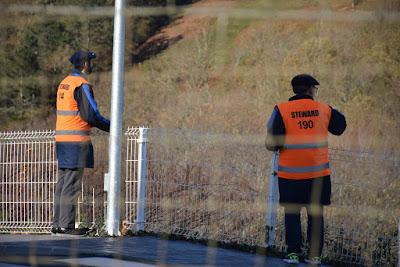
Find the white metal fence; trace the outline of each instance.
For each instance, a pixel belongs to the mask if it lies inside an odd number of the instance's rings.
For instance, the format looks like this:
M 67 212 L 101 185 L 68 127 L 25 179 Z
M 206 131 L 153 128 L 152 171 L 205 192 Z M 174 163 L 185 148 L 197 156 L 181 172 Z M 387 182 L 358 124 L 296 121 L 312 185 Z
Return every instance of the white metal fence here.
M 17 132 L 10 132 L 0 133 L 0 182 L 1 186 L 0 193 L 0 233 L 50 233 L 53 216 L 53 203 L 55 186 L 58 172 L 58 167 L 55 152 L 55 148 L 54 131 L 21 131 Z M 98 195 L 95 195 L 95 185 L 88 181 L 89 177 L 97 173 L 89 170 L 84 174 L 81 193 L 78 199 L 77 216 L 76 224 L 88 226 L 94 225 L 101 214 L 98 207 L 96 215 L 96 198 L 98 202 Z M 92 142 L 103 150 L 105 146 L 104 138 L 96 136 Z M 105 159 L 99 152 L 98 159 L 99 163 L 104 163 Z
M 0 134 L 0 165 L 1 189 L 0 232 L 48 232 L 51 226 L 53 210 L 54 185 L 57 174 L 57 163 L 55 155 L 54 142 L 54 131 L 39 131 L 37 132 L 12 132 Z
M 183 130 L 151 129 L 149 136 L 146 183 L 145 231 L 156 233 L 182 235 L 190 239 L 212 240 L 242 246 L 264 246 L 268 242 L 276 251 L 284 251 L 284 234 L 283 211 L 281 207 L 277 209 L 275 231 L 267 233 L 266 226 L 266 217 L 269 223 L 274 220 L 273 213 L 267 214 L 268 209 L 275 206 L 267 200 L 278 199 L 271 193 L 277 190 L 270 190 L 271 154 L 265 150 L 263 136 L 245 136 L 212 134 Z M 343 264 L 375 266 L 395 266 L 398 259 L 398 231 L 400 204 L 399 161 L 395 155 L 383 155 L 330 148 L 333 189 L 332 204 L 325 209 L 325 240 L 324 259 Z M 302 231 L 306 231 L 305 212 L 302 216 Z M 135 178 L 130 177 L 127 189 L 134 185 Z M 132 165 L 127 167 L 127 173 L 136 173 Z M 127 219 L 133 222 L 135 218 L 131 217 Z M 136 214 L 132 211 L 126 214 Z
M 129 128 L 126 132 L 126 144 L 124 153 L 125 181 L 123 188 L 125 192 L 125 206 L 121 208 L 133 230 L 143 230 L 149 232 L 179 235 L 198 240 L 213 240 L 241 246 L 265 246 L 266 242 L 278 251 L 284 251 L 283 210 L 277 207 L 275 232 L 266 231 L 266 218 L 269 226 L 274 219 L 273 214 L 266 215 L 273 206 L 270 199 L 277 199 L 270 190 L 271 154 L 265 150 L 262 135 L 247 136 L 201 133 L 187 130 L 147 129 Z M 398 233 L 400 202 L 399 159 L 394 155 L 382 155 L 330 148 L 330 154 L 333 173 L 332 177 L 333 187 L 332 205 L 325 209 L 325 226 L 326 230 L 324 258 L 338 263 L 375 266 L 395 266 L 398 259 Z M 0 169 L 1 195 L 0 232 L 48 233 L 51 227 L 54 189 L 57 171 L 54 147 L 54 131 L 14 132 L 0 134 Z M 104 203 L 102 178 L 107 166 L 107 136 L 94 136 L 93 141 L 96 153 L 96 169 L 86 170 L 83 182 L 83 192 L 78 211 L 78 223 L 100 224 L 104 221 Z M 305 232 L 305 217 L 302 213 L 303 228 Z

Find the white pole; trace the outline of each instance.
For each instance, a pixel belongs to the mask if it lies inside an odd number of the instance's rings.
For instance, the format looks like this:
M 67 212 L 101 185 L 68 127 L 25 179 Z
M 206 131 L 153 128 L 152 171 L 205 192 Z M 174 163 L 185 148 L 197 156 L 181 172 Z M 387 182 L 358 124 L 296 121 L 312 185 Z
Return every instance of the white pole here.
M 109 186 L 107 212 L 107 220 L 106 224 L 107 228 L 107 233 L 111 236 L 117 236 L 119 232 L 120 208 L 121 182 L 121 157 L 122 135 L 122 124 L 124 104 L 124 53 L 125 31 L 125 17 L 124 13 L 125 7 L 125 0 L 116 0 L 115 3 L 114 28 L 113 49 L 112 82 L 111 113 L 111 122 L 109 148 Z
M 148 132 L 148 128 L 144 128 L 140 127 L 139 130 L 139 139 L 137 140 L 138 146 L 138 164 L 137 175 L 138 179 L 137 188 L 137 202 L 136 227 L 136 231 L 144 231 L 145 217 L 145 203 L 146 183 L 147 161 L 147 143 L 148 141 L 147 136 Z
M 279 198 L 278 183 L 278 179 L 277 174 L 278 166 L 279 152 L 274 152 L 272 157 L 271 164 L 272 171 L 270 177 L 269 185 L 268 202 L 268 207 L 266 219 L 266 247 L 272 247 L 275 242 L 275 238 L 276 222 L 278 202 Z

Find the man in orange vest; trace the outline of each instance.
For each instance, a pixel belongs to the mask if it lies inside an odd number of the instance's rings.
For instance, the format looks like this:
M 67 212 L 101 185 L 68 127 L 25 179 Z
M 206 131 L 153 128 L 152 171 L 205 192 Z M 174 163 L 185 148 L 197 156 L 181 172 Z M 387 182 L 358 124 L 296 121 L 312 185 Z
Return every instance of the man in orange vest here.
M 266 146 L 268 150 L 275 151 L 279 150 L 278 177 L 280 204 L 284 207 L 287 254 L 284 260 L 287 263 L 298 264 L 301 254 L 302 236 L 301 232 L 300 211 L 302 207 L 306 207 L 308 220 L 307 239 L 309 246 L 305 261 L 311 264 L 320 264 L 324 239 L 323 206 L 330 204 L 331 192 L 331 184 L 328 154 L 328 132 L 335 135 L 341 135 L 346 127 L 346 121 L 343 114 L 324 103 L 315 101 L 314 98 L 317 92 L 319 83 L 315 78 L 307 74 L 301 74 L 296 76 L 290 81 L 295 95 L 287 101 L 275 106 L 267 125 L 267 133 Z
M 56 149 L 58 161 L 58 180 L 56 186 L 54 200 L 54 215 L 52 233 L 57 234 L 82 235 L 86 233 L 88 229 L 79 228 L 75 229 L 75 213 L 79 191 L 84 168 L 93 168 L 94 163 L 93 148 L 90 137 L 90 131 L 92 127 L 96 127 L 104 131 L 109 132 L 110 124 L 109 120 L 103 117 L 98 110 L 96 101 L 94 99 L 93 91 L 85 76 L 91 73 L 93 68 L 92 61 L 96 56 L 95 52 L 78 51 L 71 56 L 70 61 L 74 67 L 73 71 L 59 84 L 57 92 Z

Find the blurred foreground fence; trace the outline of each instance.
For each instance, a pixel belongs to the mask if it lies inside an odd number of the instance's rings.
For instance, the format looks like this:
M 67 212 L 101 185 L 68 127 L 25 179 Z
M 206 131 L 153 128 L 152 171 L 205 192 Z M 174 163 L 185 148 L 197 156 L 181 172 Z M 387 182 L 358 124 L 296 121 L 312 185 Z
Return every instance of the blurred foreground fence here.
M 148 130 L 148 139 L 140 139 L 138 128 L 129 128 L 126 133 L 123 155 L 125 172 L 124 177 L 125 206 L 121 207 L 121 212 L 132 228 L 143 229 L 147 232 L 180 235 L 191 239 L 210 240 L 245 246 L 265 246 L 265 241 L 269 236 L 265 228 L 268 205 L 269 179 L 271 172 L 271 154 L 264 149 L 264 137 L 259 135 L 247 136 L 203 133 L 187 130 L 155 129 Z M 333 187 L 332 204 L 325 209 L 325 240 L 324 259 L 344 264 L 374 266 L 395 266 L 398 261 L 399 243 L 398 231 L 400 211 L 400 199 L 399 160 L 396 155 L 383 155 L 330 148 Z M 53 131 L 0 133 L 0 206 L 0 233 L 49 233 L 51 227 L 54 189 L 57 173 Z M 79 208 L 78 221 L 82 224 L 98 226 L 104 223 L 104 206 L 103 175 L 107 170 L 107 136 L 95 134 L 92 139 L 96 150 L 96 169 L 85 170 Z M 278 207 L 273 250 L 284 251 L 284 228 L 282 208 Z M 139 210 L 137 204 L 141 197 L 137 195 L 139 183 L 145 192 L 144 210 Z M 147 142 L 147 156 L 141 161 L 138 157 L 140 144 Z M 302 214 L 302 227 L 306 229 L 306 215 Z M 137 215 L 144 216 L 144 223 Z M 144 166 L 146 171 L 140 171 Z

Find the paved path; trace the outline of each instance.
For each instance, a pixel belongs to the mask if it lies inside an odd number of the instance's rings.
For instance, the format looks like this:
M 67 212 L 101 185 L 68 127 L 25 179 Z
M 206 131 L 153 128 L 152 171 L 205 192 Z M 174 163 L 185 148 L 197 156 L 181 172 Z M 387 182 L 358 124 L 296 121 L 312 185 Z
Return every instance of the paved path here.
M 235 250 L 211 247 L 185 241 L 165 240 L 151 236 L 139 237 L 96 238 L 86 237 L 63 237 L 47 235 L 0 235 L 0 266 L 12 267 L 21 266 L 102 266 L 147 267 L 160 265 L 165 266 L 233 266 L 244 267 L 287 266 L 281 259 L 252 254 Z M 307 266 L 305 263 L 297 266 Z

